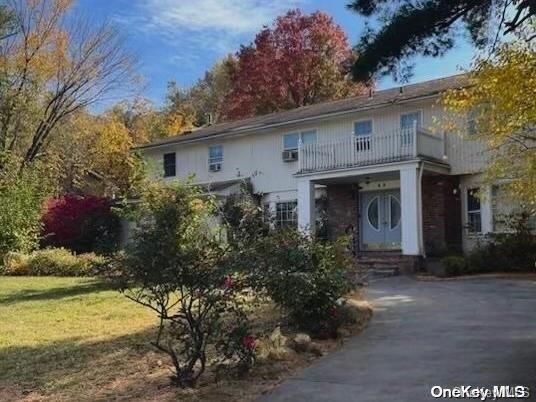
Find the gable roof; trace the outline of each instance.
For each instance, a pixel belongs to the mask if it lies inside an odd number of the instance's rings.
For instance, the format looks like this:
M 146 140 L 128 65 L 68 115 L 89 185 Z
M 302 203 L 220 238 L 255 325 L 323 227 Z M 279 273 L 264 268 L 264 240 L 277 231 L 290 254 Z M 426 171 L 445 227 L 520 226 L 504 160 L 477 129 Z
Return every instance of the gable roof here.
M 241 120 L 216 124 L 200 128 L 190 133 L 160 139 L 151 143 L 136 147 L 136 149 L 144 149 L 180 143 L 197 141 L 214 137 L 253 132 L 260 130 L 294 123 L 364 110 L 435 96 L 447 90 L 462 87 L 468 84 L 464 74 L 452 76 L 384 90 L 374 91 L 371 96 L 364 95 L 305 106 L 286 111 L 273 113 Z

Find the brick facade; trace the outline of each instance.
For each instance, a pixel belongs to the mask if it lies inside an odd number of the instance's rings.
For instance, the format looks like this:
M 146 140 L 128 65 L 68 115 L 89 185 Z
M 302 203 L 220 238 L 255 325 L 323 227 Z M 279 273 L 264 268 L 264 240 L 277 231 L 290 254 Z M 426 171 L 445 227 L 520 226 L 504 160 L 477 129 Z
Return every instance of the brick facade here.
M 356 184 L 346 184 L 342 185 L 327 185 L 327 214 L 328 236 L 329 240 L 334 240 L 343 235 L 351 235 L 352 232 L 355 233 L 354 237 L 357 242 L 359 229 L 358 216 L 358 192 Z
M 424 176 L 422 180 L 423 224 L 423 236 L 426 255 L 433 256 L 448 250 L 457 251 L 461 250 L 462 239 L 461 216 L 461 204 L 459 190 L 459 180 L 457 176 L 436 175 Z M 340 236 L 349 234 L 353 231 L 356 242 L 354 246 L 357 252 L 359 245 L 359 204 L 358 200 L 359 194 L 356 184 L 327 185 L 327 233 L 329 239 L 334 240 Z
M 457 251 L 461 249 L 462 240 L 461 215 L 461 204 L 459 190 L 459 180 L 457 176 L 435 175 L 423 176 L 422 187 L 423 219 L 423 229 L 424 245 L 427 255 L 432 256 L 448 250 Z

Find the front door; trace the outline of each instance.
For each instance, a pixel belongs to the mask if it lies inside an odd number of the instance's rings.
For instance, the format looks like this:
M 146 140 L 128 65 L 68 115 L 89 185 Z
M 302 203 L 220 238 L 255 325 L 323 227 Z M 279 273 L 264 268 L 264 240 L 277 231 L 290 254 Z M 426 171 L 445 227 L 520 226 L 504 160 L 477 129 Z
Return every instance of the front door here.
M 399 250 L 401 247 L 401 216 L 400 193 L 399 189 L 382 191 L 364 192 L 360 193 L 361 229 L 361 244 L 362 250 Z

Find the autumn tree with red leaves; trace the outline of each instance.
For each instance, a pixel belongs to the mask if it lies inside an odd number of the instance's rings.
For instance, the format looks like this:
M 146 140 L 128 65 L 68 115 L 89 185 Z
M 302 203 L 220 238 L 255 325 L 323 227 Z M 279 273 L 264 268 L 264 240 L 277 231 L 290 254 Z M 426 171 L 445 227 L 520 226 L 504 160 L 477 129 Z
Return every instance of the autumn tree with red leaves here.
M 111 201 L 105 198 L 89 195 L 82 196 L 73 194 L 69 194 L 56 198 L 50 199 L 46 204 L 43 219 L 43 242 L 45 246 L 64 247 L 78 253 L 89 252 L 93 251 L 103 253 L 114 251 L 117 245 L 119 233 L 119 219 L 111 210 Z
M 232 87 L 224 101 L 226 119 L 237 119 L 284 110 L 349 96 L 362 94 L 366 89 L 366 85 L 349 81 L 348 72 L 355 59 L 344 31 L 329 15 L 319 12 L 305 14 L 298 10 L 291 10 L 286 14 L 277 18 L 273 26 L 264 28 L 249 46 L 243 46 L 237 54 L 238 61 L 231 72 Z

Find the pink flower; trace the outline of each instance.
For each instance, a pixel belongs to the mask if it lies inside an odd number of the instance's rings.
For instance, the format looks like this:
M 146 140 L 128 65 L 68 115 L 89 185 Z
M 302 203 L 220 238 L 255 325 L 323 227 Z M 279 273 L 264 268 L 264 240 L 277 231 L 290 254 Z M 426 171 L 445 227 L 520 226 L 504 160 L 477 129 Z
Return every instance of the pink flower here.
M 246 349 L 251 350 L 255 349 L 256 345 L 256 341 L 254 337 L 250 335 L 246 335 L 242 340 L 242 344 Z
M 227 289 L 233 288 L 234 282 L 231 276 L 226 276 L 224 279 L 223 286 Z

